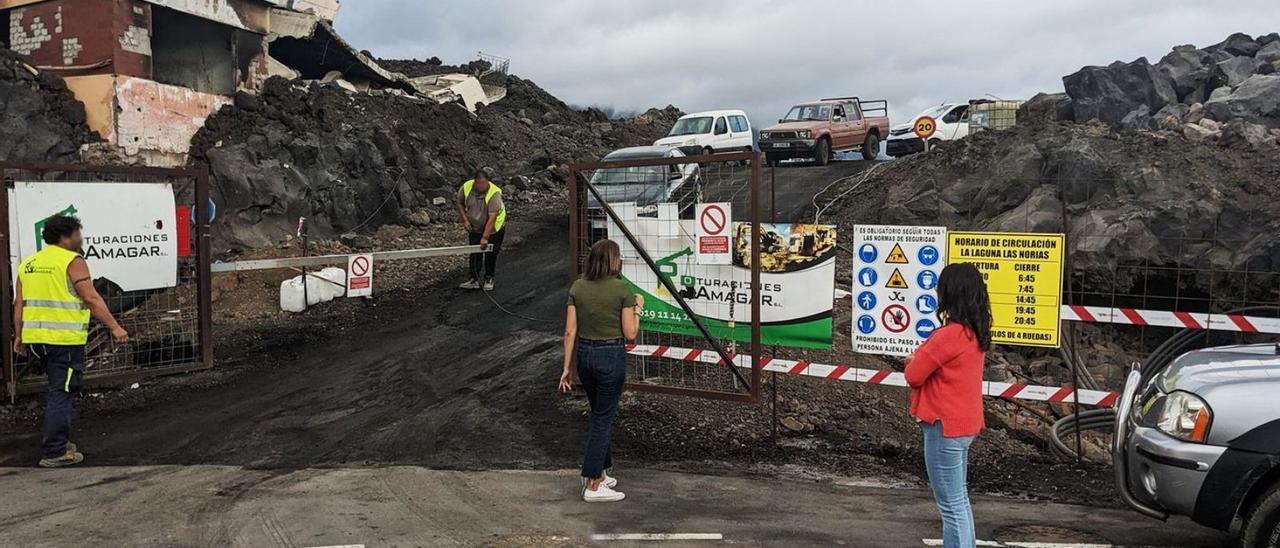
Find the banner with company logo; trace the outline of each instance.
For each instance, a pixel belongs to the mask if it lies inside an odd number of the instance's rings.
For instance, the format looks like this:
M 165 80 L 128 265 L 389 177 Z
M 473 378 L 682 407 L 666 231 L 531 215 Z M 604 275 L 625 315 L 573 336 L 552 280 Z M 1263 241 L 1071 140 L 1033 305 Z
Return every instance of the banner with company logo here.
M 43 183 L 17 182 L 9 200 L 11 230 L 18 236 L 11 239 L 10 255 L 19 260 L 40 250 L 45 245 L 41 237 L 44 220 L 59 213 L 77 216 L 83 224 L 83 254 L 95 279 L 106 278 L 126 291 L 174 287 L 177 282 L 177 227 L 174 196 L 170 183 L 79 183 L 75 182 Z
M 763 344 L 827 349 L 832 343 L 832 317 L 835 274 L 836 230 L 834 226 L 799 224 L 761 224 L 761 338 Z M 668 220 L 640 217 L 629 221 L 628 226 L 657 264 L 662 276 L 669 279 L 714 336 L 749 343 L 751 318 L 750 223 L 732 223 L 732 264 L 720 265 L 697 264 L 696 237 L 698 230 L 694 220 Z M 698 330 L 650 268 L 633 253 L 624 253 L 623 276 L 637 292 L 645 296 L 646 304 L 642 319 L 642 330 L 697 336 Z M 678 223 L 678 230 L 664 230 L 663 223 Z M 614 237 L 626 251 L 630 248 L 625 239 Z

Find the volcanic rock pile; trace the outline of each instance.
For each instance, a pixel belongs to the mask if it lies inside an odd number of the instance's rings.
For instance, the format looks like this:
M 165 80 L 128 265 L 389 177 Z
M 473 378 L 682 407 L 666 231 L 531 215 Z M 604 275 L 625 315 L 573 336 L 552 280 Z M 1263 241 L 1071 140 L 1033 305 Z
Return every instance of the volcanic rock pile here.
M 1255 37 L 1237 32 L 1218 44 L 1199 49 L 1190 45 L 1177 46 L 1154 65 L 1144 57 L 1128 63 L 1116 62 L 1104 67 L 1090 66 L 1063 78 L 1070 108 L 1060 113 L 1079 123 L 1095 119 L 1127 129 L 1162 129 L 1176 131 L 1195 141 L 1215 141 L 1222 146 L 1242 148 L 1273 148 L 1280 137 L 1280 33 Z
M 83 144 L 99 141 L 99 136 L 87 128 L 84 107 L 67 88 L 61 77 L 35 68 L 26 57 L 9 50 L 0 49 L 0 160 L 26 160 L 71 161 L 79 159 L 78 151 Z

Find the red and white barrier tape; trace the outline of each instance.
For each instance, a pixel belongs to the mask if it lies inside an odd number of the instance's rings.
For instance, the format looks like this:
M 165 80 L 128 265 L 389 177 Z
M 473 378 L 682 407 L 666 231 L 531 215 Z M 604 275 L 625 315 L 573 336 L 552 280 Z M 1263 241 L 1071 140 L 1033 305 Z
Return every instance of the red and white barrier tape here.
M 1062 305 L 1063 320 L 1096 323 L 1109 323 L 1199 329 L 1219 330 L 1252 333 L 1280 334 L 1280 318 L 1273 318 L 1227 314 L 1177 312 L 1123 308 L 1071 305 Z
M 796 376 L 810 376 L 842 381 L 906 387 L 907 383 L 902 373 L 882 370 L 856 368 L 842 365 L 831 365 L 761 356 L 762 370 Z M 983 393 L 988 396 L 1010 399 L 1057 402 L 1075 402 L 1075 390 L 1067 386 L 1058 387 L 983 381 Z M 661 358 L 688 362 L 724 365 L 716 351 L 657 345 L 627 345 L 628 353 L 635 356 Z M 1119 397 L 1118 392 L 1080 389 L 1078 393 L 1080 404 L 1104 407 L 1111 407 Z M 751 368 L 751 356 L 747 355 L 731 356 L 736 367 Z

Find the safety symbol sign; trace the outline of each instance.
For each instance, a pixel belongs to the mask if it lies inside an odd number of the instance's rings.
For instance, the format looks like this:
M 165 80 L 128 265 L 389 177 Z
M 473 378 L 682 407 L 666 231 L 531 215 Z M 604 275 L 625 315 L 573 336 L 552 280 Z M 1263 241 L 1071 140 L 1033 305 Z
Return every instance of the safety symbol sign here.
M 730 243 L 730 235 L 732 222 L 731 203 L 702 203 L 697 205 L 696 220 L 696 256 L 695 260 L 697 264 L 720 265 L 727 265 L 732 264 L 732 251 Z
M 887 355 L 904 356 L 913 352 L 938 326 L 936 287 L 941 266 L 946 264 L 947 234 L 945 228 L 931 227 L 869 225 L 855 225 L 854 230 L 854 252 L 853 285 L 856 289 L 854 306 L 853 345 L 856 352 Z
M 369 254 L 349 255 L 347 274 L 347 297 L 366 297 L 371 296 L 373 284 L 373 256 Z

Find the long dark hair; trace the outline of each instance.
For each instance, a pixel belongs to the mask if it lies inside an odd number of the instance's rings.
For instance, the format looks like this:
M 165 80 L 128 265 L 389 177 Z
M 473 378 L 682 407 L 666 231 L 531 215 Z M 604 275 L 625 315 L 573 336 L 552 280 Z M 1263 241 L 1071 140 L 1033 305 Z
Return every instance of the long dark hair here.
M 981 273 L 970 263 L 956 263 L 944 268 L 939 277 L 937 289 L 939 315 L 945 323 L 958 323 L 969 329 L 977 339 L 979 347 L 984 351 L 990 350 L 991 342 L 992 315 L 987 287 Z
M 606 239 L 599 241 L 592 245 L 586 263 L 583 277 L 587 280 L 593 281 L 611 278 L 616 278 L 620 275 L 621 267 L 621 256 L 620 249 L 617 243 L 611 240 Z

